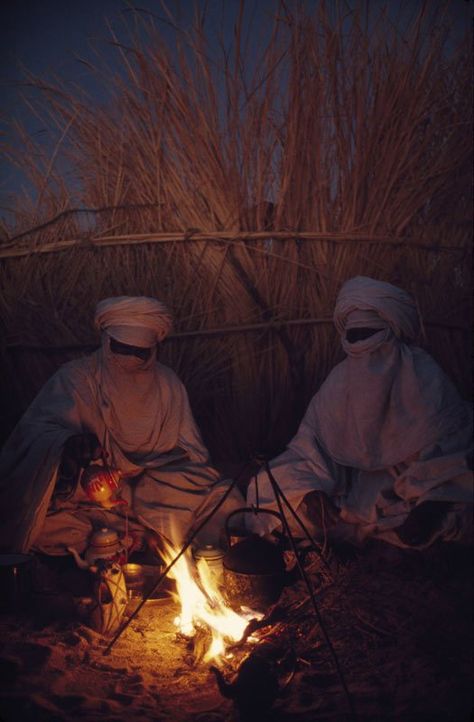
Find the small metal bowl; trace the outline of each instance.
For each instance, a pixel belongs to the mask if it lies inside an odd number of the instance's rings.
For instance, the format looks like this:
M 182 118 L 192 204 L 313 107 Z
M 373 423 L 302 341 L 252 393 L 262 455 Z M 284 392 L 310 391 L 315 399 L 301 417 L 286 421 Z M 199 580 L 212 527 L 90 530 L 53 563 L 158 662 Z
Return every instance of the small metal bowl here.
M 145 575 L 143 565 L 135 563 L 127 563 L 122 566 L 122 570 L 124 575 L 127 591 L 129 598 L 138 597 L 142 597 L 145 581 Z

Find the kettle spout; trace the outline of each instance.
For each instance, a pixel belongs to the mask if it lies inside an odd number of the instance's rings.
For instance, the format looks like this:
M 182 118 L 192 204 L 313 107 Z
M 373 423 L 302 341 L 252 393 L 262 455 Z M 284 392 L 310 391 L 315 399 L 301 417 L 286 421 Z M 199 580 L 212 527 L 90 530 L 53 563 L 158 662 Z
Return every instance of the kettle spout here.
M 215 676 L 218 687 L 221 694 L 226 698 L 231 699 L 235 699 L 235 694 L 234 685 L 226 681 L 221 671 L 215 666 L 211 666 L 209 671 L 212 671 Z
M 77 550 L 72 547 L 67 547 L 67 549 L 73 556 L 77 565 L 80 569 L 87 570 L 89 570 L 90 566 L 89 565 L 85 560 L 81 558 Z

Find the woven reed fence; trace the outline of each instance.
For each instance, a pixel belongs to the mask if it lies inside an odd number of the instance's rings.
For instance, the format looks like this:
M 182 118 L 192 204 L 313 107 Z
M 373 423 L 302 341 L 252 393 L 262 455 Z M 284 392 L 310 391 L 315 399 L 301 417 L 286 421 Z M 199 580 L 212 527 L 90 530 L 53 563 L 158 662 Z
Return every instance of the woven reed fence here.
M 398 284 L 414 294 L 425 324 L 419 343 L 433 353 L 465 396 L 471 394 L 471 142 L 469 38 L 447 52 L 448 18 L 440 4 L 436 18 L 425 9 L 400 30 L 382 9 L 367 25 L 364 5 L 343 13 L 321 2 L 313 15 L 304 14 L 297 4 L 276 3 L 272 27 L 258 54 L 246 55 L 244 12 L 236 17 L 233 47 L 224 49 L 220 63 L 211 52 L 201 15 L 190 33 L 176 32 L 176 47 L 170 51 L 151 18 L 139 14 L 128 44 L 113 36 L 122 71 L 104 77 L 112 98 L 101 106 L 74 91 L 31 79 L 42 100 L 38 111 L 57 135 L 50 154 L 23 133 L 23 155 L 16 148 L 9 156 L 27 173 L 35 189 L 33 197 L 15 198 L 14 222 L 2 229 L 0 303 L 4 330 L 2 388 L 5 399 L 5 434 L 49 375 L 64 361 L 90 351 L 99 343 L 91 323 L 96 302 L 109 295 L 144 294 L 166 301 L 177 319 L 172 336 L 162 346 L 161 359 L 175 369 L 186 384 L 196 416 L 215 459 L 237 461 L 262 448 L 274 454 L 290 439 L 310 398 L 342 354 L 331 319 L 340 284 L 354 275 L 369 275 Z

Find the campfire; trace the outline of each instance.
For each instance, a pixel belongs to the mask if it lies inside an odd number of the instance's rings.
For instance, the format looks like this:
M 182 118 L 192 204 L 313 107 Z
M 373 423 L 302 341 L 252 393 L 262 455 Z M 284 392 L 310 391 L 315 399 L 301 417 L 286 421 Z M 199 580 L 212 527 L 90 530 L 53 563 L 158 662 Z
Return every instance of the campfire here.
M 296 662 L 294 651 L 287 637 L 288 629 L 282 622 L 282 610 L 278 604 L 272 606 L 264 613 L 239 604 L 232 598 L 232 607 L 223 588 L 222 579 L 204 559 L 194 561 L 167 543 L 161 553 L 166 564 L 173 566 L 167 575 L 176 582 L 175 600 L 180 605 L 180 613 L 174 620 L 179 636 L 185 640 L 193 652 L 194 665 L 201 661 L 208 664 L 215 677 L 218 689 L 222 696 L 233 700 L 242 720 L 257 720 L 266 715 L 276 699 L 293 678 Z M 284 640 L 278 638 L 283 631 Z
M 107 655 L 117 640 L 137 615 L 145 603 L 167 577 L 176 582 L 176 591 L 172 593 L 181 611 L 174 619 L 174 624 L 191 654 L 191 666 L 196 667 L 201 662 L 209 664 L 221 695 L 233 700 L 243 719 L 254 719 L 268 711 L 293 678 L 299 659 L 293 637 L 300 616 L 306 617 L 312 607 L 332 657 L 332 663 L 339 677 L 352 712 L 352 703 L 333 647 L 321 619 L 312 584 L 303 566 L 304 550 L 318 549 L 267 467 L 279 508 L 278 517 L 286 534 L 277 533 L 274 542 L 251 533 L 233 546 L 228 533 L 229 548 L 223 559 L 223 576 L 202 557 L 193 559 L 190 545 L 200 529 L 206 525 L 222 501 L 212 510 L 192 537 L 180 548 L 162 539 L 155 551 L 159 553 L 165 566 L 149 595 L 144 597 L 127 621 L 119 630 L 102 654 Z M 311 546 L 297 548 L 283 508 L 283 503 L 299 523 Z M 303 599 L 294 598 L 283 603 L 280 598 L 282 590 L 299 579 L 306 590 Z M 284 557 L 285 539 L 289 541 L 294 559 L 293 571 L 288 571 Z M 242 508 L 236 511 L 257 513 L 253 508 Z M 305 636 L 301 629 L 297 636 Z M 314 620 L 310 626 L 314 633 Z
M 203 662 L 221 662 L 226 655 L 226 648 L 242 639 L 250 621 L 254 619 L 262 619 L 263 613 L 241 607 L 240 614 L 230 607 L 219 586 L 218 580 L 212 572 L 204 558 L 197 562 L 195 571 L 184 554 L 177 560 L 169 574 L 176 582 L 176 598 L 181 608 L 180 614 L 175 618 L 175 624 L 183 636 L 189 638 L 195 637 L 198 631 L 208 631 L 211 636 L 211 641 L 203 657 Z M 168 544 L 165 549 L 164 560 L 168 565 L 180 552 Z M 252 642 L 256 639 L 249 636 L 246 641 Z

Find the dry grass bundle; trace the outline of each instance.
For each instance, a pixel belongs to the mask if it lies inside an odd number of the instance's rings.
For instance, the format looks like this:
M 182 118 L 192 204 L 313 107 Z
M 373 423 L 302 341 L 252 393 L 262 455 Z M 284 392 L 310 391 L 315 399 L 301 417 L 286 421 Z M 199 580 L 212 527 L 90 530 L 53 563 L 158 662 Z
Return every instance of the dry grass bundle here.
M 467 41 L 446 53 L 448 15 L 443 8 L 426 7 L 403 28 L 382 6 L 370 13 L 362 2 L 352 9 L 321 2 L 310 16 L 297 4 L 276 3 L 273 24 L 254 53 L 245 52 L 250 41 L 244 3 L 236 17 L 232 48 L 223 35 L 210 40 L 202 14 L 188 34 L 177 27 L 172 48 L 150 16 L 137 12 L 127 42 L 112 33 L 119 60 L 115 74 L 99 63 L 110 98 L 103 106 L 76 91 L 33 81 L 42 94 L 41 117 L 56 130 L 57 141 L 50 156 L 23 137 L 24 156 L 14 155 L 35 186 L 35 200 L 18 199 L 14 225 L 5 231 L 0 253 L 4 267 L 0 301 L 6 329 L 6 385 L 18 388 L 11 418 L 24 406 L 47 375 L 66 355 L 47 356 L 13 349 L 15 345 L 60 346 L 94 344 L 90 321 L 96 301 L 112 294 L 151 294 L 169 303 L 176 315 L 176 335 L 163 348 L 163 359 L 175 367 L 187 385 L 206 438 L 215 457 L 241 459 L 260 446 L 278 450 L 294 430 L 309 399 L 341 354 L 330 319 L 336 294 L 343 280 L 362 273 L 403 285 L 414 294 L 427 321 L 424 342 L 467 394 L 471 383 L 468 357 L 471 149 Z M 243 328 L 241 333 L 204 334 L 207 329 Z

